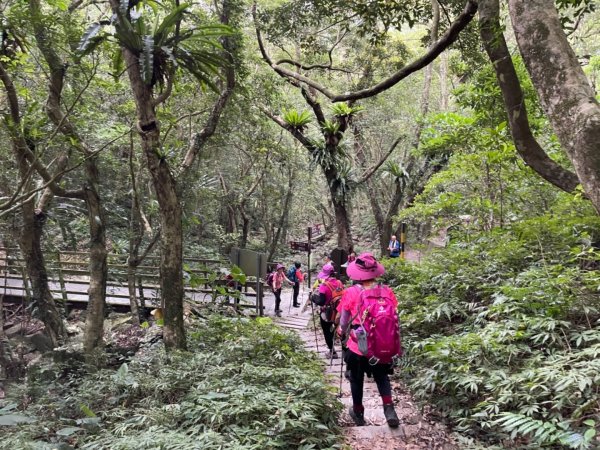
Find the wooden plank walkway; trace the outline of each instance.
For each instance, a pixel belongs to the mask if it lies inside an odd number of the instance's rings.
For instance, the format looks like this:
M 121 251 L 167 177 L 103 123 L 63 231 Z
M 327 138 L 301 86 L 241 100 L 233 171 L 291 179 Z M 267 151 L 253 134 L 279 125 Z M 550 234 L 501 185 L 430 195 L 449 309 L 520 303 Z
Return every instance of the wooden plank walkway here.
M 252 308 L 258 311 L 257 303 L 261 304 L 263 288 L 258 289 L 254 280 L 242 285 L 232 286 L 233 281 L 226 278 L 221 268 L 230 265 L 225 261 L 212 259 L 186 258 L 184 275 L 189 279 L 185 287 L 185 296 L 187 300 L 196 303 L 210 302 L 214 301 L 228 303 L 237 308 Z M 49 253 L 46 263 L 49 280 L 49 288 L 55 301 L 75 304 L 88 303 L 89 277 L 89 254 L 82 252 Z M 7 299 L 16 300 L 30 298 L 31 288 L 23 260 L 18 249 L 3 247 L 0 239 L 0 295 L 4 295 Z M 127 276 L 128 267 L 126 263 L 127 255 L 117 254 L 108 254 L 108 278 L 106 296 L 106 303 L 111 306 L 128 308 L 130 304 Z M 137 267 L 135 275 L 136 285 L 136 296 L 139 303 L 143 297 L 145 308 L 154 308 L 160 305 L 160 272 L 157 256 L 147 256 L 147 263 L 156 265 L 141 265 Z
M 21 298 L 26 296 L 22 278 L 18 276 L 0 274 L 0 293 L 8 297 L 14 297 Z M 89 282 L 84 281 L 69 280 L 65 282 L 65 289 L 69 303 L 87 303 L 88 299 Z M 130 305 L 129 298 L 129 294 L 127 286 L 110 283 L 107 286 L 106 299 L 106 303 L 113 306 L 118 306 L 127 307 Z M 160 304 L 160 291 L 156 288 L 144 287 L 144 295 L 146 306 L 154 308 Z M 206 302 L 210 301 L 210 293 L 200 290 L 186 289 L 185 294 L 186 298 L 193 302 Z M 60 301 L 63 299 L 60 282 L 57 280 L 49 280 L 49 286 L 55 300 Z M 249 305 L 255 305 L 255 298 L 244 299 L 241 301 Z

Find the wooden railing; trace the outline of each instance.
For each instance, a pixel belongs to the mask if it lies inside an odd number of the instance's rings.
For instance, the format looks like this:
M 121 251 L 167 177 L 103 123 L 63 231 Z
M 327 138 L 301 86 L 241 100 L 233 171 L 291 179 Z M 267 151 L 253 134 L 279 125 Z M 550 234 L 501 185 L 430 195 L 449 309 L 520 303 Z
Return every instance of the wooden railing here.
M 193 279 L 193 287 L 186 282 L 185 293 L 186 298 L 194 302 L 216 301 L 230 304 L 237 308 L 255 308 L 257 313 L 262 315 L 262 300 L 264 292 L 261 283 L 249 279 L 243 284 L 223 277 L 220 268 L 231 266 L 228 261 L 187 257 L 183 260 L 185 265 L 184 279 Z M 86 303 L 89 284 L 89 254 L 84 252 L 63 251 L 45 254 L 50 289 L 55 300 L 66 303 Z M 32 297 L 31 286 L 24 261 L 18 249 L 14 248 L 0 247 L 0 295 L 28 299 Z M 135 274 L 138 304 L 143 307 L 152 308 L 160 306 L 160 274 L 158 264 L 159 256 L 147 256 L 143 264 L 135 268 Z M 109 305 L 128 307 L 130 303 L 128 287 L 128 274 L 127 255 L 111 254 L 108 257 L 108 278 L 106 300 Z

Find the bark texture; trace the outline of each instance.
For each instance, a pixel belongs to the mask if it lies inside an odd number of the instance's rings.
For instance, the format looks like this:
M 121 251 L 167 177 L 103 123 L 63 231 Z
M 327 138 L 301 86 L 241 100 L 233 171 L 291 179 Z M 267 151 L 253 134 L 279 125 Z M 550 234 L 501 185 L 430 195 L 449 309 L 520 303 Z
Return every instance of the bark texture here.
M 85 141 L 62 108 L 62 95 L 67 67 L 56 51 L 43 20 L 41 6 L 39 0 L 29 0 L 29 6 L 36 42 L 49 68 L 48 96 L 45 107 L 46 112 L 51 122 L 57 127 L 58 131 L 69 139 L 73 147 L 84 157 L 85 180 L 83 188 L 78 192 L 76 197 L 84 200 L 86 204 L 88 215 L 90 239 L 89 246 L 89 271 L 90 283 L 88 293 L 88 303 L 84 335 L 84 349 L 88 354 L 103 344 L 103 329 L 107 280 L 108 276 L 106 238 L 105 231 L 106 223 L 99 189 L 100 181 L 97 162 L 97 155 L 86 145 Z
M 183 319 L 183 303 L 184 289 L 182 273 L 183 269 L 182 209 L 179 201 L 177 185 L 166 159 L 161 156 L 160 130 L 156 115 L 152 87 L 146 84 L 141 77 L 139 57 L 124 46 L 123 51 L 132 90 L 135 98 L 138 121 L 138 129 L 142 150 L 145 156 L 159 205 L 161 232 L 161 257 L 160 261 L 161 289 L 161 304 L 164 309 L 164 328 L 163 337 L 166 348 L 186 349 L 186 340 Z M 119 8 L 118 1 L 112 8 Z
M 539 144 L 532 133 L 528 119 L 524 96 L 515 68 L 500 25 L 498 0 L 481 0 L 479 8 L 480 26 L 480 32 L 484 47 L 494 67 L 496 73 L 498 84 L 502 93 L 511 133 L 517 150 L 524 162 L 543 178 L 564 191 L 571 192 L 578 186 L 579 180 L 574 173 L 564 168 L 550 158 Z
M 98 175 L 95 162 L 86 163 L 87 181 L 85 192 L 85 201 L 87 206 L 90 237 L 89 249 L 90 261 L 89 265 L 90 281 L 88 293 L 88 306 L 86 310 L 86 320 L 84 334 L 84 349 L 88 354 L 103 345 L 103 329 L 105 309 L 106 288 L 108 275 L 106 242 L 104 213 L 97 189 Z
M 600 106 L 571 46 L 561 26 L 560 19 L 553 0 L 509 0 L 509 9 L 512 23 L 519 49 L 545 111 L 561 143 L 573 164 L 578 177 L 586 193 L 596 210 L 600 213 Z
M 131 87 L 136 105 L 138 124 L 138 132 L 155 193 L 159 204 L 161 235 L 160 248 L 161 300 L 164 311 L 164 324 L 163 339 L 167 349 L 186 349 L 186 338 L 183 319 L 184 286 L 183 281 L 183 245 L 182 208 L 180 200 L 180 189 L 167 160 L 161 153 L 161 144 L 160 127 L 156 114 L 156 106 L 168 98 L 170 90 L 155 98 L 153 86 L 144 82 L 141 75 L 139 55 L 124 46 L 122 48 Z M 204 127 L 190 139 L 190 145 L 179 171 L 182 176 L 186 175 L 193 164 L 196 157 L 207 141 L 214 133 L 220 117 L 232 93 L 235 83 L 233 58 L 229 38 L 224 38 L 223 47 L 227 52 L 225 56 L 229 63 L 225 71 L 225 86 L 214 105 Z M 221 22 L 228 26 L 232 3 L 225 0 L 222 7 Z M 120 0 L 110 0 L 111 8 L 117 12 L 120 7 Z
M 19 232 L 19 244 L 26 266 L 31 285 L 32 299 L 35 314 L 45 325 L 45 333 L 55 347 L 60 345 L 67 337 L 66 329 L 60 314 L 56 306 L 48 285 L 48 277 L 41 242 L 43 228 L 45 220 L 45 214 L 41 212 L 36 212 L 32 201 L 28 201 L 21 206 L 23 223 Z

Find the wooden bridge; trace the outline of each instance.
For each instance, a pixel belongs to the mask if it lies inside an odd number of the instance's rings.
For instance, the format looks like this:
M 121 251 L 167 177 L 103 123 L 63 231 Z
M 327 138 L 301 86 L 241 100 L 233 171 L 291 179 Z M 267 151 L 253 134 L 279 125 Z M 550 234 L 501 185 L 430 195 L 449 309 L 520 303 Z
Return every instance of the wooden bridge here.
M 261 280 L 248 280 L 243 284 L 227 278 L 223 268 L 232 266 L 227 260 L 190 258 L 184 259 L 185 298 L 193 302 L 211 302 L 228 303 L 237 308 L 254 308 L 258 315 L 262 315 L 264 290 Z M 65 305 L 80 305 L 88 302 L 89 277 L 89 254 L 85 252 L 62 251 L 45 254 L 50 290 L 55 300 Z M 0 295 L 8 301 L 27 301 L 31 299 L 31 285 L 24 261 L 18 249 L 0 246 Z M 136 267 L 135 275 L 138 305 L 143 308 L 155 308 L 160 306 L 160 277 L 158 264 L 159 256 L 147 256 L 143 265 Z M 108 280 L 106 294 L 106 303 L 111 306 L 129 308 L 130 302 L 127 278 L 128 278 L 127 254 L 108 254 Z

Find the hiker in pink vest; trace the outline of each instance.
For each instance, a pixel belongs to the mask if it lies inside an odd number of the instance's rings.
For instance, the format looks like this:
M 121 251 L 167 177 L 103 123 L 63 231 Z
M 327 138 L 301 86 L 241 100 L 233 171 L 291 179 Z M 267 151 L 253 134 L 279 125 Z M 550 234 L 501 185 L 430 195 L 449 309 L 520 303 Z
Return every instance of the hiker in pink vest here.
M 393 404 L 391 384 L 388 375 L 393 373 L 393 361 L 402 354 L 399 323 L 397 312 L 397 300 L 392 290 L 387 286 L 377 284 L 375 279 L 385 273 L 384 267 L 369 253 L 363 253 L 348 265 L 347 276 L 357 284 L 345 290 L 338 308 L 340 312 L 340 324 L 339 331 L 343 341 L 347 340 L 347 350 L 343 356 L 347 366 L 353 402 L 349 412 L 351 417 L 358 426 L 365 425 L 363 398 L 364 375 L 374 378 L 382 399 L 385 418 L 390 427 L 399 427 L 399 420 Z
M 280 308 L 281 298 L 281 294 L 284 281 L 293 286 L 294 283 L 288 279 L 285 273 L 285 267 L 281 264 L 277 264 L 276 269 L 272 282 L 271 287 L 275 296 L 275 312 L 276 316 L 281 317 L 282 310 Z

